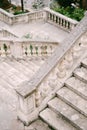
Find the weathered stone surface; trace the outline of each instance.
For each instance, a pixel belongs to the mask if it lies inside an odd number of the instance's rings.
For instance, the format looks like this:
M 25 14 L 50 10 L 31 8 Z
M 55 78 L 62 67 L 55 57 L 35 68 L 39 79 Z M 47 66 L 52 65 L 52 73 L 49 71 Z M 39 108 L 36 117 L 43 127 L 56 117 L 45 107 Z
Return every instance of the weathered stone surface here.
M 46 108 L 48 109 L 46 109 L 40 113 L 40 117 L 47 123 L 50 124 L 48 125 L 52 127 L 56 130 L 76 130 L 76 128 L 75 128 L 71 125 L 69 124 L 71 123 L 69 123 L 65 120 L 62 118 L 60 114 L 57 114 L 50 109 Z
M 74 71 L 74 75 L 82 81 L 86 83 L 87 83 L 87 69 L 83 67 L 79 68 L 78 68 Z
M 47 23 L 38 23 L 33 24 L 33 28 L 31 27 L 32 23 L 26 24 L 25 29 L 23 28 L 24 24 L 9 26 L 0 22 L 0 25 L 8 30 L 9 28 L 10 27 L 14 33 L 18 36 L 22 37 L 25 33 L 29 33 L 37 35 L 33 38 L 39 39 L 38 38 L 44 39 L 43 38 L 49 38 L 48 33 L 50 36 L 50 40 L 54 40 L 54 39 L 58 42 L 60 42 L 60 44 L 51 57 L 47 60 L 43 66 L 39 69 L 39 67 L 33 68 L 34 63 L 33 65 L 30 61 L 29 67 L 25 61 L 23 62 L 17 63 L 20 61 L 17 61 L 13 62 L 11 59 L 11 65 L 8 61 L 2 60 L 0 62 L 0 78 L 6 81 L 4 82 L 0 82 L 3 83 L 1 87 L 7 88 L 8 87 L 11 88 L 10 85 L 14 89 L 18 87 L 20 87 L 17 91 L 19 94 L 23 96 L 23 101 L 26 96 L 29 100 L 26 100 L 25 104 L 23 104 L 26 111 L 26 104 L 29 106 L 31 103 L 30 109 L 32 109 L 31 98 L 29 99 L 28 97 L 30 93 L 36 89 L 46 76 L 50 76 L 48 74 L 54 69 L 57 64 L 63 57 L 68 51 L 70 49 L 72 49 L 72 47 L 78 40 L 87 30 L 87 14 L 83 19 L 71 33 L 69 34 L 60 29 L 57 28 Z M 1 116 L 0 117 L 1 123 L 0 128 L 3 130 L 7 129 L 8 130 L 12 129 L 12 127 L 16 130 L 17 129 L 24 129 L 23 125 L 19 127 L 15 122 L 16 118 L 16 107 L 17 99 L 11 98 L 13 97 L 8 95 L 10 94 L 6 92 L 4 90 L 0 96 L 1 107 L 0 111 Z M 57 93 L 58 96 L 63 100 L 86 116 L 87 116 L 87 101 L 72 91 L 66 88 L 61 88 Z M 47 121 L 48 124 L 52 126 L 56 129 L 65 130 L 74 130 L 74 128 L 67 122 L 63 119 L 61 118 L 60 114 L 56 115 L 57 114 L 52 111 L 53 110 L 47 109 L 46 110 L 42 112 L 42 118 Z M 23 52 L 19 51 L 20 47 L 20 40 L 19 38 L 18 48 L 16 48 L 17 42 L 13 39 L 15 46 L 16 47 L 12 49 L 16 50 L 14 54 L 18 53 L 19 54 Z M 76 114 L 71 116 L 71 120 L 76 121 L 80 117 Z M 85 77 L 81 77 L 80 79 L 83 78 L 85 82 L 86 78 L 85 68 L 84 68 L 84 73 L 82 72 L 77 75 L 81 76 L 85 75 Z M 39 115 L 35 113 L 30 116 L 28 116 L 28 122 L 30 119 L 30 121 L 35 119 L 34 114 Z M 38 71 L 34 76 L 32 74 L 37 71 L 38 69 Z M 7 20 L 7 18 L 5 17 L 1 17 L 5 20 Z M 5 42 L 10 41 L 7 38 Z M 20 20 L 22 20 L 27 21 L 24 18 Z M 76 52 L 78 58 L 79 53 Z M 76 68 L 78 65 L 76 61 L 76 63 Z M 5 82 L 8 82 L 7 83 L 7 87 L 6 86 Z M 11 128 L 9 124 L 13 125 L 12 126 Z M 14 44 L 11 40 L 11 44 Z M 3 52 L 3 57 L 5 56 Z M 28 73 L 30 74 L 28 78 Z M 32 78 L 32 79 L 29 77 L 33 76 Z M 21 85 L 22 81 L 24 83 Z M 5 123 L 2 123 L 2 119 L 3 121 Z M 46 36 L 45 32 L 47 32 Z M 72 69 L 70 72 L 72 73 Z M 6 115 L 8 112 L 8 116 Z M 42 16 L 41 16 L 39 17 L 44 17 Z M 41 31 L 44 30 L 44 32 Z M 41 35 L 40 36 L 40 37 L 37 36 Z M 82 71 L 83 71 L 83 70 L 81 67 Z M 75 71 L 80 71 L 78 70 L 77 70 Z M 86 127 L 82 128 L 85 129 L 85 128 Z M 79 46 L 80 48 L 80 43 Z M 55 94 L 54 92 L 53 95 Z M 36 104 L 36 99 L 35 102 Z M 3 103 L 4 100 L 4 105 Z M 15 110 L 13 111 L 10 110 Z M 74 124 L 76 123 L 75 121 Z
M 58 98 L 54 98 L 54 99 L 49 102 L 48 101 L 48 106 L 54 111 L 55 111 L 56 114 L 59 113 L 64 117 L 67 119 L 65 120 L 69 120 L 74 126 L 80 130 L 87 130 L 87 118 L 83 115 L 81 114 L 77 111 L 68 105 L 60 99 Z
M 87 102 L 87 101 L 79 96 L 80 95 L 75 94 L 74 92 L 69 89 L 65 87 L 64 87 L 57 92 L 57 96 L 67 103 L 73 107 L 78 111 L 85 115 L 86 117 L 87 115 L 87 104 L 86 106 Z
M 32 92 L 28 90 L 28 86 L 31 86 L 32 87 L 32 91 L 35 90 L 35 89 L 47 75 L 47 74 L 51 72 L 52 69 L 56 66 L 59 61 L 65 54 L 74 44 L 83 34 L 87 29 L 87 20 L 86 15 L 79 24 L 78 22 L 78 26 L 77 24 L 76 28 L 73 29 L 66 38 L 66 40 L 61 41 L 60 44 L 61 44 L 59 48 L 58 46 L 56 50 L 55 48 L 55 51 L 52 55 L 47 61 L 34 76 L 33 79 L 32 78 L 30 82 L 25 84 L 26 86 L 25 90 L 23 92 L 23 86 L 21 86 L 21 88 L 17 90 L 19 94 L 20 92 L 21 94 L 21 95 L 25 96 L 29 94 L 28 92 Z
M 87 84 L 74 77 L 69 78 L 65 83 L 65 87 L 66 86 L 70 89 L 74 91 L 76 93 L 82 97 L 87 100 Z
M 83 59 L 81 63 L 83 64 L 81 65 L 87 68 L 87 57 L 84 59 Z
M 25 127 L 25 130 L 51 130 L 46 123 L 45 123 L 39 119 L 37 120 L 30 125 L 29 127 Z

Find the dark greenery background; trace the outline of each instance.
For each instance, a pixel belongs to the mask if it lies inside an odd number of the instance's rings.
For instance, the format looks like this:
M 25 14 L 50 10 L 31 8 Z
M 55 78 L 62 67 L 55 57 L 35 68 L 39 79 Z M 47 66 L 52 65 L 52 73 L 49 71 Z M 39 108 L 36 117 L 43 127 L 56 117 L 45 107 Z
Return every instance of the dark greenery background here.
M 87 6 L 87 0 L 55 0 L 58 2 L 59 6 L 58 7 L 54 7 L 53 10 L 55 10 L 55 11 L 67 16 L 78 21 L 79 21 L 83 18 L 85 10 L 86 10 Z M 75 7 L 75 6 L 72 6 L 72 2 L 74 5 L 78 4 L 80 6 Z

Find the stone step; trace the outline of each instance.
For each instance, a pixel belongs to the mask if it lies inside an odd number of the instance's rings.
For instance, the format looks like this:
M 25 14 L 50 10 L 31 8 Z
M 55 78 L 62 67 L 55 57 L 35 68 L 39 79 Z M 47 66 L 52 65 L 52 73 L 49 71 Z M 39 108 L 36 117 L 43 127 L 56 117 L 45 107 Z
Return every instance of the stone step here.
M 16 87 L 24 81 L 26 81 L 22 78 L 21 80 L 18 76 L 18 75 L 13 74 L 11 75 L 12 74 L 8 71 L 5 70 L 7 69 L 3 70 L 0 68 L 0 78 L 4 80 L 11 85 Z M 1 64 L 0 66 L 1 68 Z
M 17 96 L 15 96 L 3 87 L 0 85 L 0 100 L 1 100 L 6 104 L 10 105 L 13 109 L 16 109 L 17 103 L 18 99 L 17 101 Z
M 78 130 L 75 128 L 69 123 L 64 119 L 62 118 L 60 114 L 57 114 L 50 109 L 48 108 L 47 108 L 40 113 L 40 117 L 50 126 L 54 129 L 57 130 Z
M 86 83 L 87 83 L 87 69 L 83 67 L 79 68 L 77 68 L 74 72 L 74 76 L 78 78 L 80 80 Z
M 86 100 L 87 100 L 87 84 L 81 81 L 75 77 L 73 77 L 69 78 L 65 83 L 65 87 L 66 86 L 70 89 L 72 90 Z
M 81 114 L 77 111 L 64 102 L 60 99 L 56 97 L 57 98 L 55 98 L 49 102 L 48 103 L 49 108 L 51 108 L 55 113 L 59 113 L 64 117 L 65 117 L 67 121 L 68 121 L 79 130 L 87 130 L 87 118 L 83 115 Z
M 34 71 L 37 71 L 35 70 L 39 69 L 40 65 L 40 63 L 38 64 L 33 61 L 35 60 L 25 60 L 27 61 L 21 60 L 21 62 L 25 65 L 27 62 L 29 67 L 30 65 L 30 69 Z
M 11 66 L 7 63 L 6 62 L 2 62 L 0 65 L 0 69 L 4 72 L 9 76 L 12 76 L 13 74 L 19 78 L 19 79 L 23 79 L 26 80 L 27 78 L 27 76 L 23 75 L 21 71 L 21 73 L 16 69 L 12 66 Z
M 75 93 L 71 90 L 66 87 L 61 88 L 57 93 L 57 96 L 71 106 L 78 111 L 86 116 L 87 116 L 87 101 Z
M 40 66 L 38 66 L 31 61 L 26 61 L 22 60 L 19 62 L 25 66 L 25 67 L 29 68 L 29 71 L 30 69 L 33 73 L 40 68 L 38 67 Z
M 10 92 L 11 93 L 13 94 L 11 95 L 17 96 L 16 93 L 15 88 L 16 90 L 16 87 L 12 85 L 7 82 L 5 82 L 7 81 L 1 78 L 0 79 L 0 84 L 2 87 L 3 88 L 4 88 Z
M 41 59 L 33 60 L 33 63 L 39 66 L 43 64 L 45 61 L 46 60 L 43 60 L 40 58 Z
M 81 61 L 83 62 L 81 62 L 83 67 L 87 68 L 87 58 L 86 58 Z
M 35 121 L 29 126 L 24 128 L 26 129 L 24 130 L 51 130 L 51 128 L 49 128 L 49 126 L 44 122 L 40 119 L 39 119 Z
M 7 63 L 11 66 L 13 67 L 20 72 L 21 72 L 26 76 L 30 77 L 30 74 L 31 76 L 34 72 L 30 69 L 29 65 L 29 63 L 27 67 L 25 66 L 21 63 L 15 60 L 13 61 L 6 60 L 8 61 L 4 61 Z

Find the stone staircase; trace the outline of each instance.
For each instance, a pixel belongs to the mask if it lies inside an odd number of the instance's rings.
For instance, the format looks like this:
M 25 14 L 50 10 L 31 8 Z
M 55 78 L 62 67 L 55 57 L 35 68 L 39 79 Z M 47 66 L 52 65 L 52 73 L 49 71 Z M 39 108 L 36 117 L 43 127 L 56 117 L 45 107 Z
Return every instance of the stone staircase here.
M 16 107 L 17 105 L 17 95 L 15 89 L 19 87 L 20 84 L 30 79 L 31 79 L 31 78 L 44 62 L 45 61 L 40 59 L 34 60 L 36 59 L 30 60 L 29 59 L 23 60 L 18 60 L 18 61 L 15 59 L 9 58 L 3 59 L 4 58 L 0 59 L 0 89 L 1 87 L 0 92 L 2 98 L 6 103 Z M 7 98 L 3 98 L 5 97 L 5 93 L 7 93 L 6 97 L 9 97 Z
M 80 66 L 74 70 L 74 71 L 71 77 L 65 81 L 64 85 L 61 89 L 56 92 L 56 94 L 55 98 L 51 99 L 48 103 L 48 107 L 39 114 L 40 118 L 43 120 L 50 126 L 55 130 L 87 130 L 87 58 L 83 59 Z

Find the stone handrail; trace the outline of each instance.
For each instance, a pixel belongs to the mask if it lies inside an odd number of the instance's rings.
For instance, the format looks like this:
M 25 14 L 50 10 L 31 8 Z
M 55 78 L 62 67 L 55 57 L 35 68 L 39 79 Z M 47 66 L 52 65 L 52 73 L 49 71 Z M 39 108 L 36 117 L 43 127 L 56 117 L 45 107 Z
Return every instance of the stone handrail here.
M 60 48 L 58 47 L 52 55 L 41 67 L 35 75 L 27 82 L 25 82 L 19 86 L 20 87 L 16 90 L 17 92 L 19 101 L 18 110 L 18 118 L 23 121 L 25 125 L 27 125 L 38 117 L 39 112 L 46 107 L 47 103 L 55 94 L 55 92 L 63 86 L 65 80 L 71 75 L 73 71 L 80 63 L 82 59 L 87 53 L 87 14 L 86 14 L 84 18 L 82 20 L 71 32 L 66 39 L 67 40 L 62 41 Z M 61 45 L 65 44 L 65 48 Z M 86 38 L 86 42 L 85 40 Z
M 66 31 L 70 31 L 79 23 L 77 21 L 67 17 L 63 15 L 48 8 L 45 8 L 46 14 L 46 16 L 47 22 L 51 23 L 57 26 L 62 28 L 63 29 L 68 30 Z
M 14 15 L 9 13 L 4 10 L 0 8 L 0 21 L 4 22 L 11 25 L 13 23 L 13 19 Z
M 37 21 L 36 20 L 48 22 L 52 24 L 62 28 L 63 29 L 67 31 L 70 31 L 79 23 L 75 20 L 73 20 L 63 15 L 52 10 L 48 8 L 45 8 L 45 9 L 37 11 L 31 12 L 25 14 L 13 15 L 7 12 L 2 9 L 0 9 L 0 20 L 7 23 L 7 24 L 14 25 L 12 24 L 27 23 L 35 21 L 33 22 Z
M 36 40 L 38 41 L 30 40 L 17 39 L 15 38 L 16 39 L 7 38 L 9 39 L 5 38 L 1 38 L 0 41 L 0 56 L 3 57 L 9 56 L 11 57 L 18 58 L 16 59 L 23 58 L 21 59 L 34 56 L 36 57 L 40 56 L 38 57 L 44 57 L 44 56 L 46 57 L 50 56 L 58 45 L 58 43 L 54 41 L 53 42 L 51 41 L 46 41 Z

